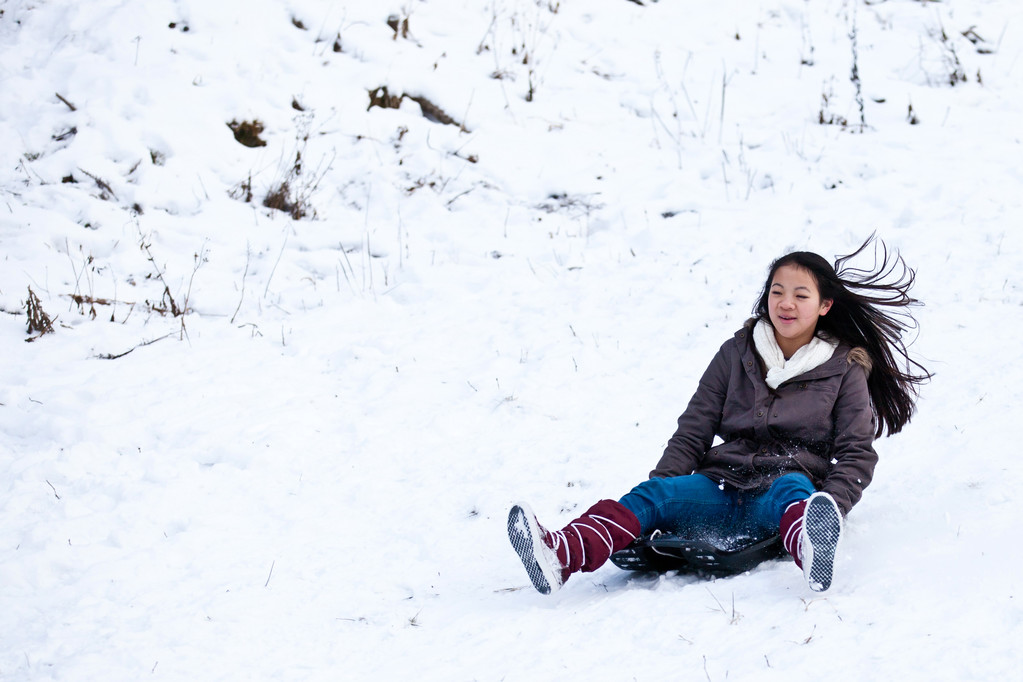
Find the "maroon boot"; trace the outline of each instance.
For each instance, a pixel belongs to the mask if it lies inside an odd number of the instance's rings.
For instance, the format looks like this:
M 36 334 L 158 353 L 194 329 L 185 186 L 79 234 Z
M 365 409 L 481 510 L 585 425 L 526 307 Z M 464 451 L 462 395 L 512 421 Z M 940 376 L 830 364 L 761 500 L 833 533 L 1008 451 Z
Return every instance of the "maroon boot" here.
M 559 531 L 551 532 L 541 526 L 529 507 L 525 504 L 515 505 L 509 513 L 507 528 L 510 542 L 521 560 L 535 588 L 543 594 L 549 594 L 559 589 L 573 572 L 592 572 L 600 567 L 613 553 L 629 545 L 640 533 L 640 523 L 634 514 L 618 502 L 611 500 L 602 500 L 594 505 L 581 516 Z

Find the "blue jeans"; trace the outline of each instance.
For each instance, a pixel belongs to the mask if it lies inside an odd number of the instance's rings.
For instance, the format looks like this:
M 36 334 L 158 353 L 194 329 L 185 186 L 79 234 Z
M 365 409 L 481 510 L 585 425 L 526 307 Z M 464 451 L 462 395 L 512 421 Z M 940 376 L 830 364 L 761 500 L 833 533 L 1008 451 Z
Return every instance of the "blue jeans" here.
M 643 535 L 657 529 L 666 532 L 675 532 L 691 539 L 711 540 L 716 539 L 765 538 L 778 534 L 781 516 L 790 504 L 805 499 L 814 493 L 815 489 L 809 478 L 801 473 L 789 473 L 775 480 L 769 488 L 757 490 L 739 490 L 727 485 L 717 483 L 700 474 L 650 479 L 638 485 L 621 499 L 621 503 L 639 518 Z

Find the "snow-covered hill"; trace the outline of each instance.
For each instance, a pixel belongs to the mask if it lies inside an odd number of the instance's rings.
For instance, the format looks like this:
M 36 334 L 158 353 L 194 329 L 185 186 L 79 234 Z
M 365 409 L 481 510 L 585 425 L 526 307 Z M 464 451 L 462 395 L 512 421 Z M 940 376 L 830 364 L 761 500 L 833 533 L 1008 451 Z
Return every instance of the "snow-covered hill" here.
M 0 0 L 0 659 L 0 679 L 551 680 L 1011 679 L 1023 662 L 1019 530 L 1023 476 L 1016 431 L 1023 379 L 1017 347 L 1023 262 L 1020 138 L 1023 10 L 1011 0 L 767 0 L 758 3 L 631 0 L 252 0 L 247 2 Z M 935 374 L 907 431 L 880 442 L 877 478 L 851 516 L 834 589 L 812 595 L 791 562 L 771 562 L 746 575 L 714 581 L 627 574 L 609 565 L 548 599 L 533 592 L 503 533 L 508 506 L 524 498 L 553 526 L 600 497 L 619 497 L 652 468 L 712 353 L 747 318 L 771 259 L 794 248 L 846 254 L 874 232 L 918 270 L 919 337 L 912 349 Z

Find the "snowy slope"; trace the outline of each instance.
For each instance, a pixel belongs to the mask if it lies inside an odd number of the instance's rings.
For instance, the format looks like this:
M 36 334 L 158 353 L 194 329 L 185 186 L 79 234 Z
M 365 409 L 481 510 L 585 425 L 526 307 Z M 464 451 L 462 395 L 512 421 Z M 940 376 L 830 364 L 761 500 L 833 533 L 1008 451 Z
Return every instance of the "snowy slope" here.
M 1023 382 L 1016 346 L 1023 260 L 1020 142 L 1023 11 L 1011 0 L 701 2 L 604 0 L 246 1 L 0 0 L 0 486 L 0 680 L 637 679 L 1011 679 L 1023 661 L 1018 492 L 1023 476 L 1015 435 Z M 850 517 L 835 587 L 823 596 L 809 593 L 791 562 L 771 562 L 746 575 L 714 581 L 626 574 L 611 566 L 573 580 L 553 599 L 534 594 L 503 533 L 508 506 L 524 498 L 553 526 L 601 497 L 619 497 L 651 469 L 713 351 L 747 318 L 771 259 L 793 248 L 847 254 L 874 231 L 918 270 L 920 337 L 912 348 L 935 374 L 907 431 L 881 443 L 876 479 Z M 54 334 L 26 333 L 30 289 L 54 324 Z M 260 122 L 262 146 L 242 146 L 228 124 Z M 301 219 L 262 204 L 287 182 L 283 203 Z

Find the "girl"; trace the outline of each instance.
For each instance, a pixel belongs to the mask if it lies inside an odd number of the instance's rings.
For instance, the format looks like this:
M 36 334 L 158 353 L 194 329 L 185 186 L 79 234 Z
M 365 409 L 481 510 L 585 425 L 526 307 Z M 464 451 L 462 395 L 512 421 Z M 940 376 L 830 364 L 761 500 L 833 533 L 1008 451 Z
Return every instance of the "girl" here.
M 907 308 L 919 302 L 907 295 L 916 275 L 897 253 L 891 260 L 882 241 L 882 263 L 870 271 L 845 266 L 875 240 L 872 235 L 858 250 L 831 263 L 813 252 L 793 252 L 773 262 L 752 318 L 720 348 L 701 380 L 651 477 L 617 501 L 603 499 L 557 533 L 545 530 L 525 503 L 511 508 L 507 527 L 510 540 L 536 589 L 545 595 L 557 590 L 574 571 L 593 571 L 640 535 L 659 529 L 699 535 L 768 537 L 778 533 L 813 591 L 829 589 L 843 520 L 870 482 L 877 459 L 872 443 L 883 434 L 897 434 L 913 416 L 919 386 L 932 375 L 909 356 L 902 335 L 916 324 Z

